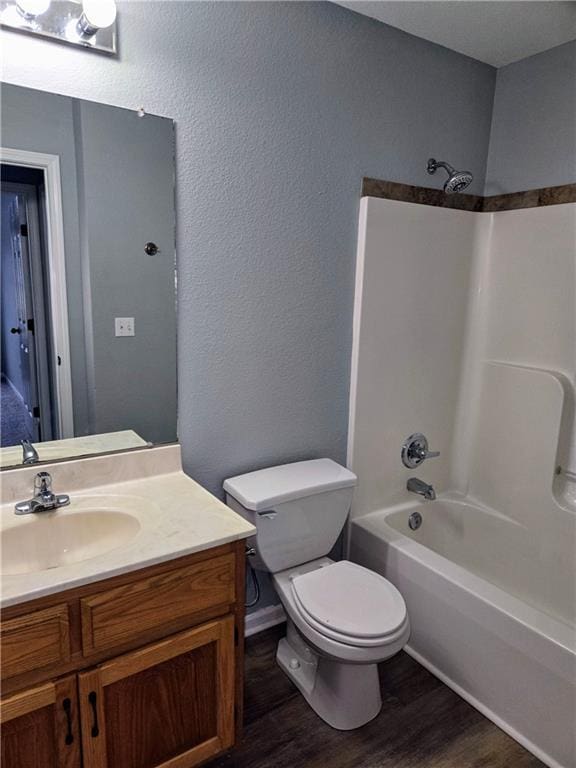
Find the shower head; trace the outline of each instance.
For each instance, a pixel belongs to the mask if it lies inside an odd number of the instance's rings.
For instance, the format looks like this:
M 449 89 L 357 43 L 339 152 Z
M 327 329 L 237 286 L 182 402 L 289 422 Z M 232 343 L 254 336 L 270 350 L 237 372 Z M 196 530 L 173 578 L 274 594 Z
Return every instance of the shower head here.
M 429 174 L 434 174 L 439 167 L 444 168 L 447 172 L 449 177 L 444 185 L 444 192 L 447 194 L 457 193 L 461 192 L 469 186 L 473 179 L 473 175 L 468 171 L 457 171 L 450 165 L 443 161 L 437 161 L 433 158 L 428 160 L 427 170 Z

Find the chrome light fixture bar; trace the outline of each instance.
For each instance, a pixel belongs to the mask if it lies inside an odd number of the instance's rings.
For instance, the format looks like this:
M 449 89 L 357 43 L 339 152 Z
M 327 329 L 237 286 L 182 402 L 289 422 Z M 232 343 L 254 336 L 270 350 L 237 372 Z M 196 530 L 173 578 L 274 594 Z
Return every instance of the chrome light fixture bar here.
M 49 0 L 0 0 L 0 24 L 2 28 L 96 51 L 113 55 L 117 55 L 117 14 L 115 0 Z

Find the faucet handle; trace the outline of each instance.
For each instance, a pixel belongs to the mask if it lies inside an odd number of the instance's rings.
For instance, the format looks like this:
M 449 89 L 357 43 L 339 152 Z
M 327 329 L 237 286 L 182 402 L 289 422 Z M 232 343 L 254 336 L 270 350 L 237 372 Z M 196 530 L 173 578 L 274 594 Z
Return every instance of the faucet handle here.
M 34 483 L 34 487 L 35 495 L 52 494 L 52 479 L 50 473 L 44 471 L 38 473 L 35 477 Z
M 413 469 L 417 467 L 424 461 L 429 458 L 439 457 L 440 451 L 428 451 L 428 439 L 421 433 L 414 433 L 407 438 L 403 444 L 401 453 L 402 463 L 408 468 Z

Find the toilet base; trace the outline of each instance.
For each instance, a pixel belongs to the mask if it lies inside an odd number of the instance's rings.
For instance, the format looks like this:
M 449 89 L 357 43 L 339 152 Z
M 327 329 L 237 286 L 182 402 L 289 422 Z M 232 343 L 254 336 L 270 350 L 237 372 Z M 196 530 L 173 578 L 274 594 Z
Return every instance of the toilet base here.
M 377 664 L 348 664 L 319 655 L 313 648 L 308 645 L 296 629 L 292 621 L 288 621 L 287 636 L 279 642 L 276 658 L 279 665 L 295 684 L 314 711 L 327 723 L 332 727 L 339 730 L 352 730 L 366 724 L 379 714 L 382 704 Z

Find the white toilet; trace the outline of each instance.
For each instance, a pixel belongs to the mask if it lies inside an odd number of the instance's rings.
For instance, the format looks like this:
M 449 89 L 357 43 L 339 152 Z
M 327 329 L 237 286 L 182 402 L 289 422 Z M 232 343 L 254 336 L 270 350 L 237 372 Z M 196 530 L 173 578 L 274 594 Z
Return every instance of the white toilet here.
M 329 459 L 318 459 L 268 468 L 228 479 L 224 483 L 227 504 L 255 525 L 258 534 L 250 543 L 256 548 L 255 567 L 272 573 L 275 586 L 288 617 L 287 635 L 278 644 L 277 661 L 319 716 L 335 729 L 348 730 L 364 725 L 378 714 L 382 705 L 377 664 L 398 652 L 406 644 L 409 634 L 409 623 L 405 603 L 397 589 L 380 575 L 349 561 L 334 562 L 327 557 L 343 528 L 350 508 L 356 477 L 353 473 Z

